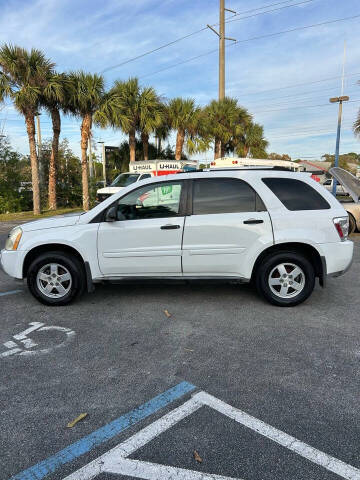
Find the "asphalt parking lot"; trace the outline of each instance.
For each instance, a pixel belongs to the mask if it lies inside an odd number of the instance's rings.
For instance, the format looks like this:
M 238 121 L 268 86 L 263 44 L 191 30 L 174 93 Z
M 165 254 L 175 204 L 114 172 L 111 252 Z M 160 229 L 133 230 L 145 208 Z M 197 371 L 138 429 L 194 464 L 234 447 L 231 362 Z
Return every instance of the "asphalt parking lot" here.
M 249 286 L 219 285 L 98 285 L 94 294 L 86 295 L 68 307 L 45 307 L 32 298 L 25 286 L 0 273 L 0 405 L 1 417 L 0 480 L 70 479 L 123 480 L 137 478 L 217 479 L 232 478 L 250 480 L 305 480 L 360 479 L 360 412 L 359 405 L 360 369 L 359 312 L 360 236 L 355 236 L 355 260 L 352 268 L 344 277 L 329 280 L 326 290 L 317 286 L 312 296 L 303 305 L 288 309 L 269 306 Z M 82 413 L 89 414 L 70 429 L 66 425 Z M 0 242 L 2 246 L 8 225 L 0 225 Z

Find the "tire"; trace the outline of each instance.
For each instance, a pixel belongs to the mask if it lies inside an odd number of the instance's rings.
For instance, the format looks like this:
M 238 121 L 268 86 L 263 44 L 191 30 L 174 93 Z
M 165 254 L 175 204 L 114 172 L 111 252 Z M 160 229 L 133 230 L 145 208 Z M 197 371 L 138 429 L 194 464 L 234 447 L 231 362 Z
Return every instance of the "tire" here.
M 349 219 L 349 234 L 354 233 L 356 230 L 356 224 L 354 216 L 350 213 L 348 213 Z
M 62 306 L 68 304 L 83 292 L 85 287 L 86 282 L 84 269 L 81 263 L 75 256 L 66 254 L 59 251 L 54 251 L 41 254 L 30 264 L 27 274 L 27 283 L 30 291 L 35 298 L 42 303 L 49 306 Z
M 299 253 L 286 251 L 275 253 L 264 258 L 257 269 L 255 275 L 255 281 L 258 292 L 268 301 L 275 305 L 283 307 L 289 307 L 297 305 L 306 300 L 311 294 L 315 285 L 315 273 L 312 265 L 308 258 Z M 292 275 L 293 271 L 296 276 Z

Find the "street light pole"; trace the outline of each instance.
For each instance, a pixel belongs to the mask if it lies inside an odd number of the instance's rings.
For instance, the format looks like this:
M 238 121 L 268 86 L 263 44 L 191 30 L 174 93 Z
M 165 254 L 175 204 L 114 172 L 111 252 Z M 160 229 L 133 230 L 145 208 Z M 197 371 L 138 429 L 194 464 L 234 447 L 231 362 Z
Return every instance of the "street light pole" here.
M 339 159 L 340 136 L 341 131 L 342 115 L 342 105 L 344 101 L 349 101 L 349 97 L 347 96 L 341 96 L 339 97 L 334 97 L 329 99 L 330 103 L 339 103 L 338 117 L 337 132 L 336 142 L 334 167 L 338 167 Z M 336 191 L 337 181 L 335 177 L 333 179 L 333 184 L 332 193 L 336 198 Z
M 105 143 L 102 141 L 100 141 L 96 143 L 102 144 L 102 164 L 103 170 L 104 186 L 106 186 L 106 166 L 105 149 Z
M 89 156 L 89 173 L 91 179 L 93 176 L 93 166 L 92 149 L 91 134 L 91 132 L 88 140 Z
M 343 61 L 342 72 L 341 93 L 341 97 L 334 97 L 329 99 L 330 103 L 339 103 L 338 117 L 337 132 L 336 142 L 335 155 L 334 167 L 338 167 L 339 159 L 340 135 L 341 131 L 342 115 L 342 103 L 345 101 L 349 101 L 349 97 L 344 95 L 344 81 L 345 73 L 346 51 L 346 41 L 344 41 L 344 46 Z M 333 183 L 332 194 L 336 199 L 336 193 L 337 181 L 335 177 L 333 177 Z
M 43 182 L 43 178 L 42 159 L 42 143 L 41 136 L 40 117 L 40 113 L 38 112 L 36 113 L 37 127 L 37 133 L 38 153 L 38 162 L 40 186 Z

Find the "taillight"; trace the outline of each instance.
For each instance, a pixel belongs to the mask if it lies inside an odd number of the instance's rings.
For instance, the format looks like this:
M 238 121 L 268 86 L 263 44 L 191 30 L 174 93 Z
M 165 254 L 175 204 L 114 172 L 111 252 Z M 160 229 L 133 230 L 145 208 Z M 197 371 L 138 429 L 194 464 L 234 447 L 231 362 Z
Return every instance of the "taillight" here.
M 346 217 L 337 217 L 333 219 L 333 222 L 341 241 L 345 241 L 347 239 L 349 230 L 349 218 L 348 216 Z

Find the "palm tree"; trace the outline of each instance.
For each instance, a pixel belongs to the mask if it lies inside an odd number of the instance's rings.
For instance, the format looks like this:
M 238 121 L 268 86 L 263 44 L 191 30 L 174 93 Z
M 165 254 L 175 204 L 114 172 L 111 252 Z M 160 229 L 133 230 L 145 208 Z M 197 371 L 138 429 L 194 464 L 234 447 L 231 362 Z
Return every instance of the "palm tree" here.
M 179 97 L 170 100 L 167 111 L 168 122 L 171 128 L 177 132 L 176 137 L 175 160 L 181 160 L 185 140 L 196 133 L 196 128 L 199 116 L 200 110 L 195 104 L 194 100 L 190 98 L 186 99 Z
M 161 155 L 162 149 L 162 142 L 168 139 L 171 129 L 167 121 L 166 116 L 166 107 L 165 109 L 163 105 L 163 118 L 161 124 L 155 130 L 155 137 L 157 140 L 156 146 L 157 156 Z
M 251 117 L 247 110 L 239 106 L 236 99 L 226 97 L 221 100 L 213 100 L 205 109 L 205 116 L 208 126 L 207 128 L 213 139 L 214 143 L 214 159 L 220 158 L 225 155 L 226 147 L 233 137 L 239 136 L 244 133 L 245 126 L 251 121 Z
M 354 123 L 353 128 L 355 135 L 360 136 L 360 109 L 359 111 L 356 120 Z M 360 85 L 360 81 L 356 82 Z
M 33 49 L 29 52 L 22 48 L 6 44 L 0 48 L 0 103 L 7 97 L 11 99 L 18 112 L 24 116 L 26 125 L 30 151 L 30 156 L 32 179 L 33 201 L 33 210 L 35 215 L 40 214 L 40 199 L 39 178 L 38 159 L 36 150 L 34 117 L 39 108 L 42 91 L 46 88 L 54 67 L 53 63 L 45 57 L 41 50 Z
M 89 195 L 87 151 L 88 143 L 92 126 L 93 116 L 98 109 L 101 108 L 104 96 L 104 80 L 102 76 L 97 74 L 91 74 L 81 71 L 69 73 L 69 81 L 70 85 L 67 106 L 68 110 L 74 115 L 78 117 L 82 120 L 81 127 L 81 155 L 82 175 L 83 197 L 83 208 L 85 211 L 89 210 Z
M 150 87 L 146 87 L 141 89 L 139 93 L 139 123 L 138 128 L 141 134 L 141 138 L 143 146 L 143 155 L 145 161 L 149 159 L 148 149 L 149 145 L 149 135 L 162 125 L 164 114 L 164 109 L 159 97 L 156 93 L 154 88 Z
M 57 163 L 59 143 L 59 139 L 61 130 L 61 125 L 60 108 L 67 112 L 66 103 L 66 99 L 69 92 L 69 80 L 65 74 L 54 73 L 50 78 L 48 83 L 43 92 L 42 105 L 49 112 L 52 122 L 53 135 L 50 159 L 49 162 L 49 173 L 48 192 L 49 210 L 56 210 L 57 206 L 56 185 Z
M 252 122 L 251 122 L 246 125 L 242 134 L 237 137 L 235 136 L 231 142 L 230 150 L 235 151 L 239 157 L 245 157 L 249 156 L 255 158 L 267 158 L 266 149 L 268 145 L 268 141 L 264 137 L 264 130 L 262 125 Z
M 136 134 L 139 124 L 140 114 L 139 101 L 141 93 L 139 83 L 137 78 L 129 78 L 129 81 L 115 81 L 113 86 L 105 97 L 104 103 L 102 107 L 95 117 L 96 121 L 103 127 L 110 126 L 114 128 L 120 128 L 129 138 L 130 158 L 130 162 L 135 162 L 136 140 Z

